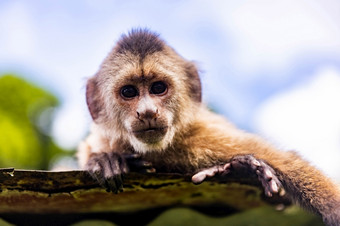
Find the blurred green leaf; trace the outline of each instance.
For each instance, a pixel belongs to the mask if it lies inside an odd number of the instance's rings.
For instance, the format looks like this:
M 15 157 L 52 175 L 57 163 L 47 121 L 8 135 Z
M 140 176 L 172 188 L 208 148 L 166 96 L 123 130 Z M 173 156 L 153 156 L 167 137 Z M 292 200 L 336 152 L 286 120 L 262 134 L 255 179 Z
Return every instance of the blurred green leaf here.
M 50 137 L 50 129 L 53 118 L 53 113 L 55 108 L 59 103 L 56 97 L 47 91 L 32 84 L 16 76 L 7 74 L 0 77 L 0 167 L 11 167 L 33 169 L 46 169 L 49 161 L 54 155 L 64 151 L 55 145 Z

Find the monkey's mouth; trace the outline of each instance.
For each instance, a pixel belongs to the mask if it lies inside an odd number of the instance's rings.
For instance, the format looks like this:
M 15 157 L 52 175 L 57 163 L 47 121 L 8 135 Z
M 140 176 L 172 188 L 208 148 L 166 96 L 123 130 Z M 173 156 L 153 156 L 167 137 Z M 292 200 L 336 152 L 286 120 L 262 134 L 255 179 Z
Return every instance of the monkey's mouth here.
M 153 132 L 157 132 L 157 131 L 161 132 L 162 131 L 167 130 L 167 127 L 150 127 L 148 128 L 139 130 L 135 130 L 134 133 L 138 133 Z
M 148 143 L 156 143 L 160 141 L 165 135 L 167 131 L 168 127 L 148 127 L 150 128 L 146 128 L 135 130 L 133 132 L 135 137 L 143 142 Z

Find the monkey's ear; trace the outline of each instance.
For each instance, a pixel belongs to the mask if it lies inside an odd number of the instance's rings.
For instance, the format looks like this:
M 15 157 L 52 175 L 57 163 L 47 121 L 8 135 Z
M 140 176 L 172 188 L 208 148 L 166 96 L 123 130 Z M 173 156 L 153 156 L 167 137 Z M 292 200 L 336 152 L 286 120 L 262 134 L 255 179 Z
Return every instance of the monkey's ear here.
M 192 99 L 197 102 L 201 102 L 202 101 L 202 97 L 201 92 L 202 94 L 201 87 L 201 83 L 197 68 L 196 67 L 193 63 L 188 63 L 185 68 L 186 69 L 186 73 L 188 78 L 189 90 L 190 93 L 189 94 Z
M 87 81 L 86 90 L 86 100 L 92 119 L 95 120 L 98 118 L 100 113 L 103 109 L 103 101 L 101 97 L 96 76 L 94 76 Z

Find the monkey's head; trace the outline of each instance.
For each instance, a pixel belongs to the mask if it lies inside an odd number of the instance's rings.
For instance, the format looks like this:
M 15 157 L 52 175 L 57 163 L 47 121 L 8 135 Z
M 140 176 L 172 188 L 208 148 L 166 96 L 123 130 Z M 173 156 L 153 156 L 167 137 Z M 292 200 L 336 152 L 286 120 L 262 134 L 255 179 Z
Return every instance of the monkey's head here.
M 90 113 L 95 123 L 102 127 L 108 137 L 115 142 L 121 142 L 129 144 L 138 152 L 152 151 L 165 149 L 170 145 L 177 134 L 181 133 L 192 120 L 201 101 L 201 85 L 197 69 L 193 63 L 185 60 L 155 34 L 147 30 L 133 30 L 127 35 L 123 35 L 114 48 L 105 59 L 96 75 L 88 80 L 86 94 L 86 98 Z

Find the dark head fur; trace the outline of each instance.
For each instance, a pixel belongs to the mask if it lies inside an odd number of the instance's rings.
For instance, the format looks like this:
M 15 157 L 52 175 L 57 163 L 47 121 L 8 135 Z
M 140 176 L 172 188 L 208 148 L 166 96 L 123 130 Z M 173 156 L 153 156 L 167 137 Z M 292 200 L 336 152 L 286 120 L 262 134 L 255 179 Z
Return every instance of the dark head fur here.
M 146 29 L 132 29 L 126 36 L 125 33 L 117 43 L 115 50 L 116 51 L 123 54 L 127 52 L 130 52 L 135 55 L 139 56 L 141 61 L 148 55 L 150 55 L 156 52 L 159 52 L 164 50 L 165 44 L 159 37 L 159 35 L 150 31 Z

